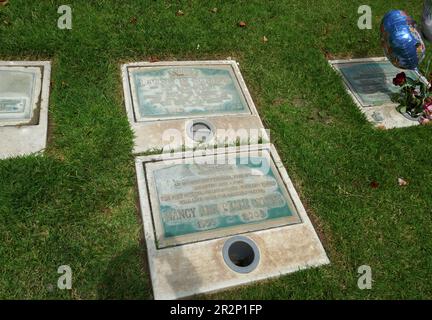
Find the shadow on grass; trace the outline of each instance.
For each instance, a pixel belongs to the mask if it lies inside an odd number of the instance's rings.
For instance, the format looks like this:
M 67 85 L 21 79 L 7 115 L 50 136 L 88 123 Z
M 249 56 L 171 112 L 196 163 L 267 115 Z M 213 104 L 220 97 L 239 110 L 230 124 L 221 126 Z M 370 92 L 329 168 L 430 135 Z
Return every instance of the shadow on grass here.
M 145 252 L 142 247 L 136 246 L 137 247 L 132 247 L 124 251 L 110 262 L 109 266 L 106 270 L 98 289 L 98 298 L 111 300 L 114 299 L 136 300 L 147 299 L 152 299 L 151 287 L 148 274 L 145 267 L 146 263 L 146 259 L 144 256 Z

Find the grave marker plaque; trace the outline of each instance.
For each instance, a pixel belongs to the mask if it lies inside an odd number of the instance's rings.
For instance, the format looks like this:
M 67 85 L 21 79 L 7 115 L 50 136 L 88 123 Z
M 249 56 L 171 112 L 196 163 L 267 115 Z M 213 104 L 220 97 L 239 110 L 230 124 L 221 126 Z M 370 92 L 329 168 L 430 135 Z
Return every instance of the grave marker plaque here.
M 126 108 L 130 124 L 135 132 L 135 153 L 164 148 L 169 143 L 164 134 L 170 130 L 179 132 L 180 139 L 171 144 L 171 147 L 178 150 L 189 143 L 204 145 L 211 145 L 220 140 L 230 144 L 236 143 L 237 136 L 229 135 L 227 140 L 223 137 L 218 136 L 218 130 L 224 130 L 238 133 L 238 139 L 246 141 L 250 138 L 246 133 L 250 129 L 264 129 L 253 102 L 235 61 L 227 60 L 220 61 L 180 61 L 148 63 L 144 62 L 125 64 L 122 68 L 122 73 Z M 187 133 L 192 121 L 206 122 L 211 130 L 212 139 L 201 141 L 191 141 Z
M 231 65 L 199 66 L 174 66 L 161 67 L 129 67 L 130 80 L 132 84 L 132 91 L 134 110 L 137 121 L 214 115 L 225 114 L 251 114 Z
M 48 120 L 48 107 L 50 76 L 50 62 L 36 62 L 26 61 L 20 62 L 4 61 L 0 61 L 0 135 L 2 138 L 0 142 L 0 159 L 10 157 L 31 154 L 42 150 L 46 147 Z
M 273 146 L 256 145 L 249 148 L 244 147 L 222 148 L 212 152 L 202 150 L 192 153 L 163 154 L 136 158 L 136 165 L 141 207 L 152 283 L 156 299 L 168 299 L 184 297 L 277 276 L 305 268 L 329 263 L 327 256 L 312 226 L 293 186 Z
M 41 68 L 35 67 L 0 67 L 0 125 L 24 125 L 30 123 L 39 106 L 39 103 L 41 91 Z
M 404 72 L 409 76 L 415 79 L 420 78 L 424 80 L 418 73 L 408 70 L 402 70 L 395 67 L 385 58 L 368 58 L 366 59 L 357 59 L 339 60 L 329 61 L 333 68 L 340 73 L 348 92 L 352 97 L 355 103 L 371 122 L 375 125 L 387 128 L 404 127 L 418 124 L 418 122 L 410 120 L 406 118 L 396 110 L 397 104 L 392 102 L 391 98 L 393 94 L 399 91 L 400 87 L 393 85 L 393 79 L 399 72 Z
M 244 152 L 231 159 L 232 164 L 187 164 L 182 158 L 168 163 L 150 163 L 146 165 L 147 181 L 153 181 L 149 185 L 153 201 L 153 210 L 159 247 L 207 239 L 217 236 L 232 234 L 259 229 L 291 224 L 301 222 L 296 209 L 268 153 L 254 157 L 249 157 L 248 152 Z

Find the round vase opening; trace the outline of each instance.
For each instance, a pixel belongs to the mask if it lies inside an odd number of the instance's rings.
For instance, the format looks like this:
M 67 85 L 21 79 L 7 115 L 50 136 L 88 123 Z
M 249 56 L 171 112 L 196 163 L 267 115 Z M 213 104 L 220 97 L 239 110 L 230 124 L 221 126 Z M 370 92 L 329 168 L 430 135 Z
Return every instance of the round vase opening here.
M 214 135 L 214 131 L 212 125 L 208 122 L 204 120 L 201 120 L 197 121 L 193 121 L 191 122 L 187 131 L 189 137 L 194 141 L 200 143 L 207 143 L 212 140 Z
M 223 256 L 226 264 L 234 271 L 240 273 L 248 273 L 254 270 L 258 265 L 260 258 L 260 254 L 257 245 L 250 239 L 246 237 L 239 236 L 228 239 L 224 245 L 223 250 Z

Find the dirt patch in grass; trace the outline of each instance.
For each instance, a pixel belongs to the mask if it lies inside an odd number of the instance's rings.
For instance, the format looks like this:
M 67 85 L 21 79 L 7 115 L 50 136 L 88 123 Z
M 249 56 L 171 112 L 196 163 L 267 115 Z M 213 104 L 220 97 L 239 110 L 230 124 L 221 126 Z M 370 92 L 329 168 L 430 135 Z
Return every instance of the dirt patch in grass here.
M 334 120 L 332 116 L 327 111 L 323 110 L 314 109 L 307 117 L 307 120 L 313 122 L 317 122 L 328 125 L 334 123 Z

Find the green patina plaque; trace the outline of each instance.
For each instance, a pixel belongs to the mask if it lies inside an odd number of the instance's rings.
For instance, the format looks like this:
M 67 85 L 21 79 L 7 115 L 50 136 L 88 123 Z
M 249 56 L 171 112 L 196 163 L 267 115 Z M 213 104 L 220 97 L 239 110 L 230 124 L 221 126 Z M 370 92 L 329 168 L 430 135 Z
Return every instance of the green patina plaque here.
M 230 65 L 188 66 L 189 65 L 178 66 L 133 67 L 129 68 L 134 109 L 137 121 L 142 121 L 154 119 L 175 118 L 192 116 L 230 114 L 251 114 L 235 74 Z
M 400 87 L 393 85 L 393 78 L 399 73 L 403 71 L 409 76 L 417 80 L 418 76 L 414 71 L 409 71 L 401 70 L 395 67 L 389 61 L 371 61 L 369 62 L 349 62 L 339 63 L 334 65 L 339 69 L 351 91 L 357 98 L 362 106 L 378 106 L 386 104 L 392 104 L 391 95 L 399 91 Z
M 149 164 L 155 193 L 152 198 L 156 203 L 152 203 L 154 217 L 159 240 L 170 243 L 170 238 L 175 238 L 174 244 L 184 236 L 190 236 L 189 240 L 200 240 L 203 233 L 206 239 L 227 234 L 221 231 L 233 228 L 239 232 L 263 229 L 270 227 L 298 223 L 300 219 L 286 187 L 281 178 L 270 157 L 251 157 L 238 155 L 233 164 L 206 164 L 184 163 L 174 164 L 165 166 Z

